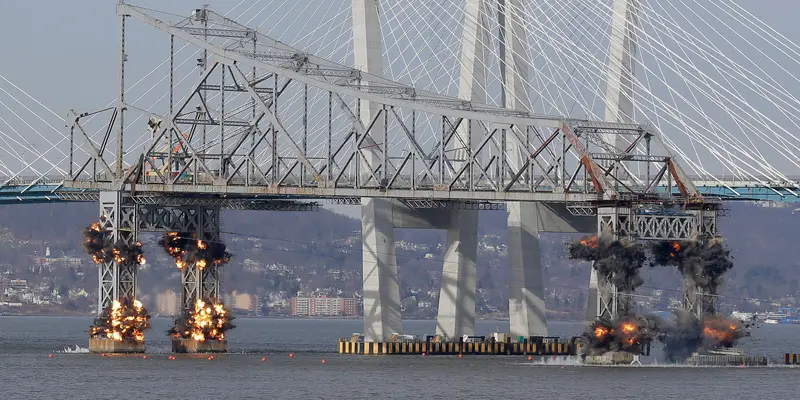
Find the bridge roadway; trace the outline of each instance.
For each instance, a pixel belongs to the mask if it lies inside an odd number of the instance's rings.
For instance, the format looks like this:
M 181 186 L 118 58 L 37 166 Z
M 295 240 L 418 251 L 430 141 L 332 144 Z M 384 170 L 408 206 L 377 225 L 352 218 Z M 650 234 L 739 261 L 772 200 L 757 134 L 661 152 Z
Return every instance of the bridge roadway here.
M 415 200 L 467 200 L 487 202 L 520 201 L 529 201 L 533 196 L 529 193 L 502 193 L 491 191 L 469 193 L 465 195 L 457 191 L 437 190 L 402 190 L 380 191 L 380 189 L 359 189 L 300 187 L 288 187 L 277 190 L 261 187 L 244 187 L 232 185 L 223 187 L 184 185 L 173 185 L 173 187 L 158 187 L 158 192 L 191 196 L 204 196 L 229 195 L 252 200 L 275 198 L 300 200 L 305 199 L 338 199 L 342 203 L 354 203 L 360 196 L 388 197 Z M 0 186 L 0 204 L 15 204 L 61 202 L 95 202 L 100 190 L 110 189 L 110 184 L 83 182 L 67 182 L 61 177 L 48 177 L 43 179 L 29 178 L 12 180 L 3 179 L 4 185 Z M 694 182 L 699 192 L 706 196 L 718 197 L 726 201 L 769 201 L 781 203 L 800 203 L 800 191 L 780 185 L 767 186 L 757 181 L 726 180 L 720 181 L 695 180 Z M 536 201 L 569 202 L 591 201 L 586 194 L 535 193 Z M 148 188 L 144 185 L 137 185 L 137 192 L 147 192 Z M 655 188 L 658 193 L 666 193 L 666 185 Z M 677 195 L 679 190 L 673 186 L 672 192 Z

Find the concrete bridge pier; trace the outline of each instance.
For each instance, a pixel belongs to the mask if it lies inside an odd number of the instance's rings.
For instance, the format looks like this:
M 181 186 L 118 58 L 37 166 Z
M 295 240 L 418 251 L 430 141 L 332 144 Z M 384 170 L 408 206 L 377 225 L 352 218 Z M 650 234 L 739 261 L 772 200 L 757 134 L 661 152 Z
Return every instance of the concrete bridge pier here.
M 400 294 L 393 228 L 418 229 L 447 229 L 447 237 L 439 302 L 436 333 L 450 337 L 474 334 L 476 281 L 477 229 L 478 210 L 469 209 L 470 205 L 453 204 L 450 209 L 432 208 L 416 208 L 395 200 L 371 198 L 362 200 L 362 233 L 364 316 L 364 335 L 366 341 L 388 341 L 393 333 L 403 333 L 400 306 Z
M 477 254 L 477 239 L 478 211 L 472 210 L 452 210 L 451 215 L 451 221 L 447 231 L 445 252 L 436 326 L 436 334 L 453 338 L 475 334 L 475 317 L 477 274 L 476 264 Z
M 362 273 L 364 318 L 364 335 L 366 341 L 387 341 L 393 333 L 402 333 L 402 320 L 400 306 L 399 286 L 392 218 L 393 210 L 393 204 L 391 200 L 376 198 L 363 198 L 362 203 L 362 257 L 363 269 Z
M 509 310 L 510 332 L 512 337 L 548 336 L 544 295 L 543 272 L 539 239 L 539 228 L 537 208 L 537 203 L 525 203 L 516 202 L 508 204 L 508 256 L 510 272 L 509 293 Z
M 591 217 L 572 215 L 564 203 L 518 202 L 507 203 L 508 215 L 508 245 L 510 274 L 509 301 L 510 333 L 513 337 L 548 336 L 544 294 L 543 264 L 541 259 L 540 232 L 562 233 L 592 232 L 595 228 L 595 219 Z

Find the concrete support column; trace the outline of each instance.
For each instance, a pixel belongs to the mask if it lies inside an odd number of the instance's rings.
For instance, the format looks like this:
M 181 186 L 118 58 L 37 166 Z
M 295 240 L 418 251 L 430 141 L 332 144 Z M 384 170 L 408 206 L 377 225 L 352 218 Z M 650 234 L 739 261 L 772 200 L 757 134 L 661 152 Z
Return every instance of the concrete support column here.
M 362 254 L 363 270 L 362 275 L 363 285 L 364 327 L 365 341 L 388 341 L 393 333 L 402 333 L 402 321 L 400 309 L 399 283 L 398 278 L 392 219 L 393 207 L 391 200 L 371 198 L 363 198 L 362 203 Z
M 594 321 L 600 313 L 599 304 L 598 277 L 596 269 L 593 266 L 591 269 L 589 287 L 588 298 L 588 302 L 586 312 L 586 321 Z
M 475 334 L 476 279 L 477 235 L 478 211 L 466 210 L 453 210 L 453 218 L 450 227 L 447 231 L 445 255 L 443 265 L 442 283 L 440 291 L 436 333 L 453 338 Z
M 392 221 L 393 205 L 390 200 L 382 199 L 362 198 L 362 241 L 364 328 L 365 341 L 387 341 L 393 333 L 402 333 L 402 322 L 400 308 L 399 288 Z M 354 61 L 356 68 L 373 75 L 382 76 L 382 36 L 380 28 L 378 0 L 351 0 L 353 31 Z M 371 177 L 370 169 L 374 170 L 381 162 L 384 156 L 373 150 L 359 150 L 358 177 L 359 183 L 364 185 Z M 359 99 L 359 116 L 362 124 L 367 127 L 383 106 Z M 372 132 L 384 132 L 383 118 L 379 118 L 372 128 Z M 368 138 L 365 143 L 376 143 L 372 139 Z M 361 84 L 367 84 L 371 82 L 365 81 Z
M 524 203 L 514 202 L 508 204 L 508 239 L 510 278 L 509 306 L 510 332 L 512 337 L 521 336 L 548 336 L 547 323 L 545 309 L 543 277 L 539 239 L 539 216 L 537 203 Z

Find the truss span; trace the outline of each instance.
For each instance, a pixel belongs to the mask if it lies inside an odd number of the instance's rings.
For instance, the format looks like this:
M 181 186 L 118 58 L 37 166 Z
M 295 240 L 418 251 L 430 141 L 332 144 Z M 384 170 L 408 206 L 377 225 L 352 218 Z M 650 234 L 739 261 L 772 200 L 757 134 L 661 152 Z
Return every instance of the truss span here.
M 205 57 L 197 60 L 199 76 L 178 102 L 170 101 L 168 113 L 160 113 L 126 100 L 124 85 L 120 105 L 96 113 L 71 113 L 70 156 L 81 150 L 90 156 L 71 164 L 66 187 L 91 190 L 132 190 L 149 193 L 326 198 L 386 197 L 413 200 L 486 202 L 517 201 L 577 202 L 657 197 L 657 187 L 675 188 L 681 198 L 701 201 L 701 196 L 651 126 L 572 119 L 493 107 L 418 89 L 309 54 L 204 8 L 196 10 L 186 18 L 120 3 L 117 10 L 122 22 L 132 18 L 163 31 L 171 43 L 180 39 L 204 52 Z M 609 149 L 602 139 L 610 135 L 627 136 L 631 144 L 625 149 Z M 141 153 L 121 149 L 131 135 L 146 139 Z M 146 117 L 137 127 L 124 124 L 124 116 L 137 113 Z M 108 116 L 96 133 L 87 125 L 101 113 Z M 173 99 L 174 84 L 163 88 Z M 117 151 L 108 153 L 116 141 Z

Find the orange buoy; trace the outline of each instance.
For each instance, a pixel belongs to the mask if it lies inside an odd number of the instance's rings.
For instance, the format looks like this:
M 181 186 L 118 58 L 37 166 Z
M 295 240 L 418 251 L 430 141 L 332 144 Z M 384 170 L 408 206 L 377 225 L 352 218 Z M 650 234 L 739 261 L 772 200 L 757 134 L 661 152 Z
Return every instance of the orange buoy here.
M 528 361 L 532 361 L 532 356 L 528 356 L 527 360 L 528 358 Z
M 324 359 L 320 362 L 322 362 L 322 364 L 326 364 L 326 360 Z
M 175 358 L 175 356 L 171 355 L 167 358 L 170 360 L 174 360 Z
M 265 361 L 263 362 L 267 361 L 267 358 L 266 357 L 262 357 L 261 360 L 261 361 Z
M 294 356 L 294 353 L 290 353 L 289 356 L 291 358 L 295 357 Z
M 52 354 L 53 353 L 49 354 L 49 358 L 53 358 L 55 356 Z
M 458 354 L 458 358 L 461 359 L 462 358 L 462 354 Z
M 147 359 L 149 357 L 147 355 L 143 355 L 142 357 L 143 359 Z
M 214 358 L 213 354 L 212 356 L 210 356 L 209 355 L 208 360 L 213 360 Z
M 426 356 L 426 353 L 424 352 L 420 355 L 425 356 Z

